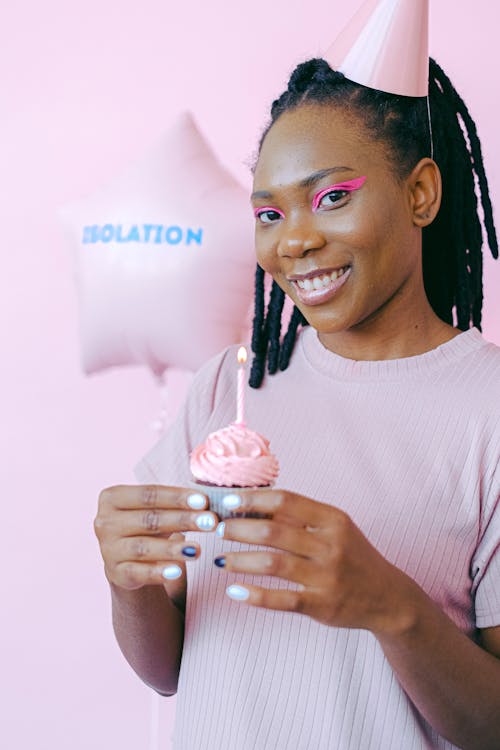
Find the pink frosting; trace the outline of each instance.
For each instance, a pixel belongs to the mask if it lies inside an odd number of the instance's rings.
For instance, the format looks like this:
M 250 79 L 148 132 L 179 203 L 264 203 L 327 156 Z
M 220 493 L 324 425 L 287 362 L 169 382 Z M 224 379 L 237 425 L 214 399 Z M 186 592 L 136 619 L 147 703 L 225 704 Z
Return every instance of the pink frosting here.
M 196 480 L 220 486 L 234 486 L 247 487 L 271 485 L 278 475 L 279 467 L 277 459 L 269 450 L 269 440 L 241 424 L 233 423 L 228 426 L 217 431 L 209 434 L 205 442 L 194 449 L 191 455 L 190 462 L 191 471 Z

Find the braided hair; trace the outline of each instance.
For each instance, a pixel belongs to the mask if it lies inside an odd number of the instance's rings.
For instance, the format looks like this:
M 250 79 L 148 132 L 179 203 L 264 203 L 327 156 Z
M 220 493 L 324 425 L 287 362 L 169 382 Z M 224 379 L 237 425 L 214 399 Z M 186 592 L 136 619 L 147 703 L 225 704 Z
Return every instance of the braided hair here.
M 446 323 L 455 324 L 462 331 L 474 326 L 480 329 L 483 297 L 483 225 L 489 247 L 494 258 L 498 258 L 498 245 L 481 148 L 475 125 L 465 104 L 440 66 L 431 58 L 429 65 L 429 99 L 399 96 L 365 87 L 350 81 L 340 72 L 332 70 L 325 60 L 312 59 L 297 66 L 290 78 L 287 90 L 272 104 L 270 121 L 261 138 L 259 151 L 269 130 L 283 113 L 309 103 L 338 106 L 362 118 L 367 129 L 374 138 L 387 146 L 396 175 L 404 180 L 423 156 L 432 154 L 442 175 L 443 193 L 440 211 L 434 221 L 422 230 L 423 275 L 426 294 L 435 313 Z M 300 310 L 294 306 L 287 332 L 281 342 L 281 319 L 285 294 L 273 280 L 267 312 L 265 308 L 265 272 L 257 265 L 255 281 L 255 308 L 252 337 L 253 359 L 249 383 L 254 389 L 261 386 L 267 361 L 269 374 L 288 367 L 298 327 L 309 325 Z M 479 191 L 483 220 L 479 212 L 476 184 Z M 429 127 L 429 108 L 431 116 L 431 133 Z

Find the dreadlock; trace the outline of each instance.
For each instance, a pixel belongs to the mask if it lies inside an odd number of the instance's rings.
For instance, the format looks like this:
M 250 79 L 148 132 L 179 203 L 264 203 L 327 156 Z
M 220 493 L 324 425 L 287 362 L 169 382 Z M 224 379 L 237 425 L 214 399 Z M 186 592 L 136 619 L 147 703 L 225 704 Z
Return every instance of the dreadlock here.
M 433 223 L 422 230 L 423 269 L 425 290 L 433 310 L 442 320 L 464 331 L 473 326 L 480 329 L 483 297 L 483 225 L 489 247 L 494 258 L 498 258 L 498 245 L 488 187 L 477 129 L 465 104 L 440 66 L 431 58 L 429 65 L 429 99 L 399 96 L 368 88 L 352 82 L 321 59 L 312 59 L 297 66 L 290 78 L 287 90 L 271 105 L 271 120 L 260 141 L 260 148 L 270 128 L 284 112 L 295 109 L 305 103 L 312 103 L 338 106 L 363 118 L 364 124 L 374 138 L 385 145 L 397 175 L 404 180 L 422 157 L 430 153 L 432 143 L 434 150 L 433 157 L 441 170 L 443 189 L 441 208 Z M 299 309 L 294 306 L 288 329 L 281 343 L 281 319 L 285 294 L 273 280 L 268 306 L 265 312 L 265 273 L 257 264 L 252 344 L 254 355 L 249 383 L 254 388 L 261 386 L 267 361 L 269 374 L 288 367 L 298 327 L 309 325 Z M 476 184 L 479 191 L 483 221 L 480 217 Z M 431 134 L 429 130 L 429 106 L 431 115 Z

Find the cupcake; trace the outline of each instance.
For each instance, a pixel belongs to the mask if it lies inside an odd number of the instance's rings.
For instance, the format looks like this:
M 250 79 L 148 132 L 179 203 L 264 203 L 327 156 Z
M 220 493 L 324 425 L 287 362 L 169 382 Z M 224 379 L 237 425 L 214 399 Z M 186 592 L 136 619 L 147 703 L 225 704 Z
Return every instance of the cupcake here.
M 244 515 L 254 517 L 262 517 L 261 514 L 240 514 L 226 510 L 222 504 L 222 499 L 236 490 L 272 488 L 279 472 L 279 465 L 276 457 L 270 452 L 268 440 L 242 423 L 235 422 L 225 427 L 209 434 L 205 441 L 194 449 L 190 458 L 190 466 L 193 477 L 192 486 L 209 497 L 209 509 L 218 514 L 220 518 L 225 518 Z

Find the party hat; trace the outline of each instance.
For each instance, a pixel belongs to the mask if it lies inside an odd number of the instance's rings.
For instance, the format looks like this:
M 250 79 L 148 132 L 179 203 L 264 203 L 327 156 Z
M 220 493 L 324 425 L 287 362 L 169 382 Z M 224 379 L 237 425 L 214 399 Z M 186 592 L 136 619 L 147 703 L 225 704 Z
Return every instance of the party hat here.
M 351 21 L 323 56 L 333 69 L 342 72 L 350 80 L 368 87 L 394 94 L 424 98 L 428 93 L 428 27 L 429 5 L 428 0 L 366 0 Z

